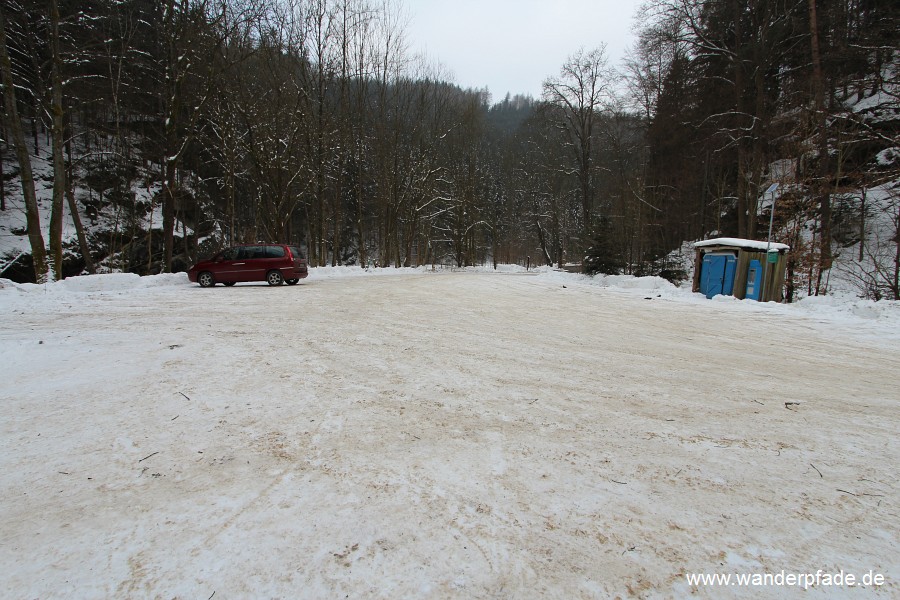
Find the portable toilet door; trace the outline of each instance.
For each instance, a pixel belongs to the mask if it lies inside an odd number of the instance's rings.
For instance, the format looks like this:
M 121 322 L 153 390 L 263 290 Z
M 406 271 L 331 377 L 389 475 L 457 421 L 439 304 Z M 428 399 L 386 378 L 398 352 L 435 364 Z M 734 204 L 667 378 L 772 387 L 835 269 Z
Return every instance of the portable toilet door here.
M 761 288 L 763 268 L 759 260 L 750 260 L 748 271 L 745 298 L 748 299 L 759 301 L 761 296 Z
M 730 254 L 706 254 L 703 258 L 701 277 L 700 292 L 705 294 L 708 299 L 718 295 L 732 295 L 735 276 L 737 259 L 735 255 Z

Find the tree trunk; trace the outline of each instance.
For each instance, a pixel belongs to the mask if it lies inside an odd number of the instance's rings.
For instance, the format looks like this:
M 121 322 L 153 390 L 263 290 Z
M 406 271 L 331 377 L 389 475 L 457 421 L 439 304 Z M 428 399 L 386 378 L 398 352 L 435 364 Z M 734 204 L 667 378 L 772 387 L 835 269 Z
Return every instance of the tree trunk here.
M 893 300 L 900 300 L 900 203 L 897 206 L 897 213 L 895 216 L 895 233 L 894 238 L 895 252 L 893 268 L 893 274 L 892 281 L 890 282 L 893 295 Z
M 3 175 L 5 171 L 4 171 L 2 151 L 0 151 L 0 211 L 6 211 L 6 206 L 5 183 Z
M 66 172 L 63 152 L 64 140 L 62 86 L 60 70 L 61 62 L 59 47 L 59 12 L 57 0 L 51 0 L 50 12 L 51 36 L 50 44 L 52 49 L 51 76 L 52 95 L 51 110 L 52 123 L 51 128 L 53 169 L 54 174 L 49 238 L 51 268 L 55 279 L 60 281 L 63 277 L 63 263 L 62 240 L 63 218 L 66 184 Z
M 163 165 L 163 191 L 162 195 L 163 231 L 163 259 L 161 271 L 166 273 L 171 272 L 174 242 L 176 185 L 176 175 L 179 155 L 177 134 L 180 97 L 179 74 L 179 59 L 176 47 L 176 0 L 166 0 L 164 8 L 163 29 L 166 57 L 166 61 L 164 73 L 163 100 L 165 123 L 164 155 L 161 161 Z
M 535 220 L 536 227 L 536 231 L 538 235 L 540 245 L 545 264 L 550 265 L 552 264 L 552 259 L 547 247 L 546 236 L 542 226 L 539 220 Z
M 357 177 L 355 193 L 356 193 L 356 207 L 357 211 L 356 220 L 358 240 L 358 254 L 361 267 L 366 267 L 368 262 L 366 243 L 365 213 L 363 204 L 364 200 L 362 184 L 362 169 L 360 166 L 361 156 L 358 156 L 356 161 Z
M 164 251 L 162 271 L 166 273 L 171 272 L 172 266 L 174 242 L 175 214 L 176 174 L 176 159 L 172 155 L 165 157 L 165 172 L 164 191 L 162 200 L 163 208 L 163 245 Z M 167 143 L 167 147 L 171 148 L 171 146 Z
M 831 209 L 830 194 L 825 180 L 829 170 L 827 128 L 825 114 L 824 78 L 821 63 L 816 5 L 816 0 L 808 0 L 811 37 L 811 52 L 813 72 L 813 83 L 815 98 L 816 121 L 818 132 L 819 157 L 818 179 L 816 183 L 819 187 L 820 242 L 819 274 L 817 278 L 816 295 L 820 294 L 821 276 L 821 271 L 830 269 L 832 264 L 831 239 Z
M 31 247 L 36 283 L 45 283 L 48 277 L 45 246 L 42 234 L 30 159 L 20 118 L 17 109 L 11 63 L 7 49 L 7 41 L 5 29 L 5 21 L 2 8 L 0 8 L 0 75 L 2 79 L 7 122 L 7 129 L 12 137 L 20 168 L 20 175 L 26 212 L 27 231 Z
M 867 191 L 864 186 L 861 191 L 860 223 L 860 231 L 859 233 L 860 237 L 858 259 L 861 263 L 864 259 L 864 251 L 866 239 L 866 201 Z
M 95 274 L 96 270 L 91 253 L 83 225 L 78 212 L 76 200 L 71 184 L 68 185 L 66 193 L 70 212 L 72 216 L 76 231 L 79 244 L 85 263 L 85 269 L 91 274 Z
M 593 214 L 593 164 L 592 139 L 593 107 L 590 107 L 590 113 L 583 119 L 584 127 L 581 143 L 581 158 L 580 163 L 582 195 L 582 206 L 585 229 L 585 245 L 590 244 L 589 240 L 593 232 L 592 218 Z
M 735 110 L 739 118 L 745 114 L 743 98 L 744 86 L 744 77 L 742 55 L 743 34 L 741 9 L 742 3 L 737 0 L 731 0 L 731 9 L 734 26 L 734 54 L 733 59 L 735 104 Z M 742 138 L 737 141 L 737 162 L 738 172 L 737 189 L 738 237 L 748 237 L 748 208 L 747 203 L 748 193 L 746 177 L 747 171 L 746 144 Z

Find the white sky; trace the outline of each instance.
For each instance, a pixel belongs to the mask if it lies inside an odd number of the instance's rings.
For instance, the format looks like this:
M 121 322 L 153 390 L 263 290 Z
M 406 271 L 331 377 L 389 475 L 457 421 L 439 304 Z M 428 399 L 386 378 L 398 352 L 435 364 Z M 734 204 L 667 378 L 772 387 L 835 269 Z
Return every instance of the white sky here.
M 632 30 L 634 13 L 642 0 L 402 0 L 409 18 L 407 32 L 410 52 L 426 54 L 430 62 L 437 62 L 452 73 L 454 82 L 464 88 L 489 87 L 495 102 L 502 100 L 506 93 L 529 93 L 537 99 L 540 95 L 542 82 L 548 77 L 557 75 L 564 61 L 581 47 L 591 49 L 606 41 L 610 65 L 618 67 L 627 47 L 635 40 Z

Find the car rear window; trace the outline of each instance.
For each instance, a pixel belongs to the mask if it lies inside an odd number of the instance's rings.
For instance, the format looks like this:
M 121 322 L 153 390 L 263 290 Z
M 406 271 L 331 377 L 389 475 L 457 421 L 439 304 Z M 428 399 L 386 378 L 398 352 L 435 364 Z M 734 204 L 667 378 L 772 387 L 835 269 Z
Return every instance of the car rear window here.
M 285 251 L 283 247 L 279 246 L 266 246 L 265 249 L 265 256 L 268 258 L 280 258 L 285 256 Z
M 289 249 L 295 260 L 296 259 L 301 259 L 305 258 L 303 253 L 302 252 L 299 247 L 294 246 L 290 246 Z

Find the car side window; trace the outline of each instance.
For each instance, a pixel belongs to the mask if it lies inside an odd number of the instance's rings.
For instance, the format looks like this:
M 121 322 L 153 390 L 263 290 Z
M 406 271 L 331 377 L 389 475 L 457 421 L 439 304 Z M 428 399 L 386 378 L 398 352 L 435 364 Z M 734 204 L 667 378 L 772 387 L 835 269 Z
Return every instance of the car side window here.
M 283 247 L 279 246 L 269 246 L 265 247 L 266 257 L 271 258 L 281 258 L 285 256 L 285 252 Z
M 217 258 L 221 260 L 233 260 L 235 256 L 235 248 L 229 248 L 224 250 L 219 254 Z

